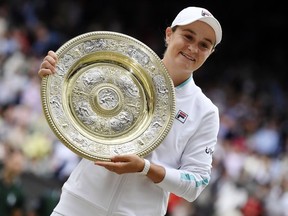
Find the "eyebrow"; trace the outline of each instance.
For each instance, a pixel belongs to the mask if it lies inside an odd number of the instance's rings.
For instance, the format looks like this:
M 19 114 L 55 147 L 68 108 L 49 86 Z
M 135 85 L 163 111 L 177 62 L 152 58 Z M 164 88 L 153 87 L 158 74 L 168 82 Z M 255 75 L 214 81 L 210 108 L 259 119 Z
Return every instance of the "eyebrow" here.
M 196 32 L 190 29 L 183 29 L 181 30 L 185 32 L 186 31 L 187 31 L 194 35 L 197 35 Z M 208 42 L 212 45 L 215 43 L 211 42 L 213 41 L 208 38 L 204 38 L 204 40 Z

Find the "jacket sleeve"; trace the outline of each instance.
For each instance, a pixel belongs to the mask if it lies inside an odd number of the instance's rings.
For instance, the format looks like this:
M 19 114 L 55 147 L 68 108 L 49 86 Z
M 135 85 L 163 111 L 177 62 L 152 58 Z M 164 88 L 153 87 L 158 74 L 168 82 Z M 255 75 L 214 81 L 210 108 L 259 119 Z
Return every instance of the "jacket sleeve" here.
M 191 202 L 194 201 L 208 184 L 210 180 L 212 164 L 212 154 L 214 151 L 215 146 L 217 142 L 217 137 L 219 129 L 219 115 L 217 107 L 204 114 L 202 117 L 196 132 L 192 135 L 185 147 L 183 154 L 181 158 L 181 163 L 179 169 L 166 168 L 166 173 L 163 181 L 157 184 L 159 186 L 163 189 L 168 191 Z

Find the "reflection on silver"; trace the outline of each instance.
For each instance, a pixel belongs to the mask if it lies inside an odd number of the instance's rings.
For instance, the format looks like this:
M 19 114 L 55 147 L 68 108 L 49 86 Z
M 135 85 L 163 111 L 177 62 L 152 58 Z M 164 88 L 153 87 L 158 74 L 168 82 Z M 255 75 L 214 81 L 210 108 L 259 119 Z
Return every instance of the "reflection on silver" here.
M 114 154 L 137 154 L 142 157 L 154 150 L 164 139 L 171 127 L 175 113 L 175 99 L 173 83 L 160 59 L 149 47 L 137 40 L 124 34 L 112 32 L 90 32 L 76 37 L 67 42 L 57 50 L 58 60 L 56 67 L 56 74 L 42 78 L 41 94 L 43 109 L 47 120 L 52 130 L 65 145 L 80 156 L 93 160 L 109 160 Z

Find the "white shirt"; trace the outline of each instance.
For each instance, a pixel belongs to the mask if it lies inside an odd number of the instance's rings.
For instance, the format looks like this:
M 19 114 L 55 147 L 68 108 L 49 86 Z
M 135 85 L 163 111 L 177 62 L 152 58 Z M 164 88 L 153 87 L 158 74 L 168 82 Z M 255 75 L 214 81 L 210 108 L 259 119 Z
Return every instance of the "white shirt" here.
M 63 186 L 62 196 L 58 205 L 56 207 L 54 211 L 66 216 L 77 216 L 81 215 L 92 216 L 163 216 L 166 212 L 169 194 L 171 192 L 191 202 L 196 199 L 209 182 L 212 165 L 212 154 L 217 141 L 217 136 L 219 128 L 219 116 L 217 107 L 204 95 L 200 88 L 196 86 L 192 77 L 175 89 L 176 99 L 176 115 L 171 129 L 161 144 L 151 153 L 145 157 L 151 162 L 165 167 L 166 173 L 164 180 L 156 185 L 147 177 L 137 173 L 119 175 L 108 171 L 101 167 L 94 165 L 93 161 L 83 159 L 71 174 L 68 180 Z

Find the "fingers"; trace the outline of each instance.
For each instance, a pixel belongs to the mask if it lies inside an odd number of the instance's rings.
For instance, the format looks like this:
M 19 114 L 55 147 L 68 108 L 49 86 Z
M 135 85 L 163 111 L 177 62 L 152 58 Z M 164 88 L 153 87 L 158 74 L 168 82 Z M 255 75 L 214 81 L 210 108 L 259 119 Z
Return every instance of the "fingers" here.
M 109 161 L 95 161 L 94 163 L 97 165 L 101 166 L 112 172 L 118 173 L 119 174 L 124 173 L 122 167 L 121 169 L 122 164 L 121 163 L 117 163 Z
M 135 173 L 143 170 L 144 165 L 144 161 L 143 158 L 142 158 L 137 155 L 129 154 L 131 155 L 117 155 L 111 158 L 111 161 L 95 161 L 95 165 L 98 165 L 103 167 L 110 171 L 120 174 L 127 173 Z
M 49 75 L 55 73 L 56 69 L 57 57 L 56 53 L 53 51 L 49 51 L 47 55 L 43 60 L 43 61 L 40 66 L 40 68 L 38 72 L 38 75 L 42 78 L 47 75 Z
M 47 55 L 44 59 L 43 62 L 47 62 L 45 63 L 55 67 L 57 60 L 57 56 L 55 59 L 55 57 L 51 55 Z
M 38 73 L 41 78 L 43 78 L 45 76 L 52 74 L 51 70 L 49 69 L 48 69 L 42 68 L 44 69 L 40 69 Z
M 52 57 L 56 62 L 57 60 L 57 56 L 55 52 L 51 50 L 49 52 L 48 50 L 48 55 Z
M 110 159 L 112 160 L 110 161 L 115 162 L 129 162 L 133 160 L 134 154 L 133 156 L 131 155 L 116 155 Z

